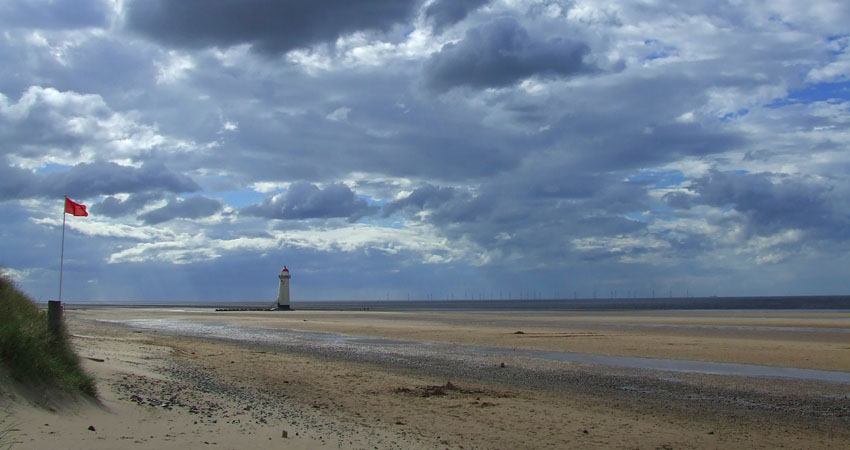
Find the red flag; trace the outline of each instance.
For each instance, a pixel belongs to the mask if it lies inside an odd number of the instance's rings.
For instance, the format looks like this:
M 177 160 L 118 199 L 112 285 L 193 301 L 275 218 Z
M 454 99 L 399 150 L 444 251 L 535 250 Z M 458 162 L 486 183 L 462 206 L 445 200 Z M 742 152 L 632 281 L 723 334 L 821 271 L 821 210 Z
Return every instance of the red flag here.
M 71 214 L 75 216 L 88 216 L 85 205 L 79 204 L 71 200 L 67 197 L 65 197 L 65 213 Z

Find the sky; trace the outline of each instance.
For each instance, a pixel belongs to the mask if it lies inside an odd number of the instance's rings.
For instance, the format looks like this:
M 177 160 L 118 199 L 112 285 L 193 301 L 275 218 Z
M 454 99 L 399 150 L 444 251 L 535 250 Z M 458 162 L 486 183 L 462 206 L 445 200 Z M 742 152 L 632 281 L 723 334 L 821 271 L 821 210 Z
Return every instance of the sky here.
M 850 4 L 844 0 L 699 1 L 613 0 L 366 0 L 362 1 L 172 0 L 0 0 L 0 262 L 3 272 L 38 301 L 58 298 L 64 195 L 88 206 L 89 217 L 66 217 L 63 292 L 64 301 L 275 301 L 280 268 L 290 268 L 293 300 L 319 300 L 798 295 L 850 294 Z

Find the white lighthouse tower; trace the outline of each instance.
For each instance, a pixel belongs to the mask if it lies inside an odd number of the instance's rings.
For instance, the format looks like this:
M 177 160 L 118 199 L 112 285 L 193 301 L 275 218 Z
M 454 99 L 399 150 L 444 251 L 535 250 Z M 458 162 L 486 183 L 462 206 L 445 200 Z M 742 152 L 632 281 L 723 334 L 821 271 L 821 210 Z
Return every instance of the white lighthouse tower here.
M 279 295 L 277 301 L 277 310 L 290 310 L 290 273 L 287 267 L 285 265 L 279 275 L 280 284 L 279 287 Z

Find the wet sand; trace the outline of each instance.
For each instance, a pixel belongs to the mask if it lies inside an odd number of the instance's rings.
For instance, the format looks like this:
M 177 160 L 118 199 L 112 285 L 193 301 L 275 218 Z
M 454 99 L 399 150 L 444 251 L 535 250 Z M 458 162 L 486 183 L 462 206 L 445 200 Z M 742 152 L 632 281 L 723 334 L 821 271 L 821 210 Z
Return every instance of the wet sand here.
M 683 359 L 817 369 L 850 372 L 850 312 L 788 312 L 714 311 L 601 313 L 585 312 L 419 312 L 292 311 L 284 313 L 270 312 L 211 312 L 207 310 L 118 310 L 98 310 L 97 317 L 107 320 L 155 319 L 162 318 L 200 322 L 224 322 L 258 327 L 330 332 L 351 335 L 510 348 L 522 348 L 613 355 Z
M 346 346 L 320 347 L 295 342 L 286 345 L 180 336 L 155 330 L 130 328 L 108 321 L 157 320 L 318 332 L 462 345 L 739 363 L 850 372 L 850 316 L 846 313 L 792 312 L 662 312 L 618 313 L 345 312 L 313 311 L 217 313 L 209 310 L 121 309 L 68 310 L 68 323 L 81 354 L 101 361 L 84 360 L 99 378 L 105 407 L 65 404 L 58 413 L 16 406 L 15 414 L 22 419 L 15 448 L 42 448 L 52 440 L 65 448 L 222 448 L 270 447 L 289 448 L 740 448 L 844 448 L 850 436 L 850 384 L 769 378 L 680 373 L 543 360 L 502 353 L 461 357 L 449 352 L 359 352 L 356 339 Z M 96 432 L 88 431 L 86 423 L 95 421 Z M 70 427 L 55 433 L 62 423 Z

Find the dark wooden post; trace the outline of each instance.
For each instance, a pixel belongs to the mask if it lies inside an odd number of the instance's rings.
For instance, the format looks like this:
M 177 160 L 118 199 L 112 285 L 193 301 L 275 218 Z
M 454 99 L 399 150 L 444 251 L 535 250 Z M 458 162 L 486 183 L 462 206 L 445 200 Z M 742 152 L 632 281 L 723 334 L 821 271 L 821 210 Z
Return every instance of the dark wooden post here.
M 62 323 L 63 319 L 62 314 L 63 313 L 61 301 L 48 301 L 48 328 L 52 333 L 57 334 L 61 333 L 62 327 Z

